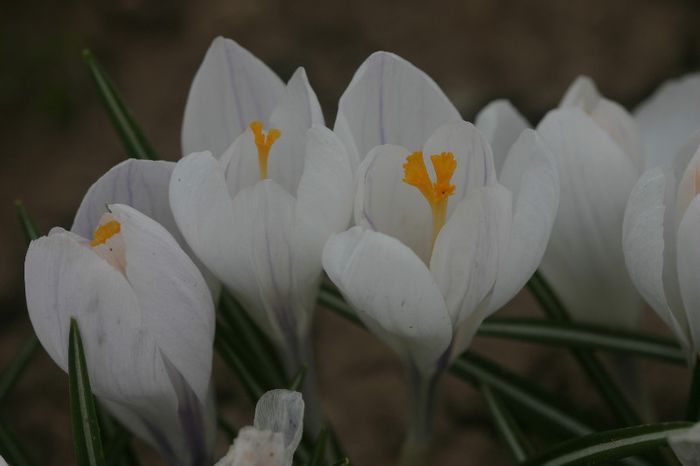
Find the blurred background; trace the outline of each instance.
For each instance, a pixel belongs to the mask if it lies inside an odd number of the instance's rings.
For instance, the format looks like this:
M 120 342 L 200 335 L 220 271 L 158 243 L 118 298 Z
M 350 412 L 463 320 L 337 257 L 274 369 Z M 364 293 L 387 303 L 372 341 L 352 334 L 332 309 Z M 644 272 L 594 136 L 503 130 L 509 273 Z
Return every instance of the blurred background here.
M 182 0 L 3 0 L 0 4 L 0 164 L 0 369 L 5 367 L 31 333 L 24 303 L 22 266 L 26 244 L 15 220 L 13 199 L 23 199 L 42 232 L 57 224 L 68 228 L 85 190 L 104 172 L 124 158 L 124 152 L 100 104 L 81 57 L 81 50 L 89 46 L 111 75 L 126 102 L 160 154 L 171 161 L 180 157 L 181 118 L 190 82 L 211 40 L 219 34 L 237 40 L 287 79 L 298 65 L 305 67 L 332 126 L 337 101 L 357 66 L 374 50 L 395 51 L 431 75 L 470 121 L 484 104 L 496 97 L 510 98 L 534 124 L 558 102 L 569 83 L 580 73 L 593 77 L 604 94 L 631 109 L 663 81 L 697 69 L 700 61 L 700 11 L 697 2 L 676 0 L 616 1 L 598 0 L 550 1 L 467 0 L 414 1 L 216 0 L 189 2 Z M 375 339 L 322 309 L 315 329 L 321 390 L 326 409 L 355 465 L 391 464 L 402 440 L 405 397 L 398 360 Z M 67 405 L 67 378 L 42 351 L 10 399 L 0 410 L 0 417 L 26 442 L 39 465 L 70 465 L 73 461 Z M 436 465 L 511 464 L 507 449 L 500 444 L 478 391 L 446 376 L 438 407 Z M 474 348 L 588 408 L 599 409 L 598 398 L 565 351 L 478 338 Z M 685 369 L 644 362 L 642 377 L 658 419 L 679 419 L 689 379 Z M 221 402 L 231 422 L 239 426 L 251 422 L 252 409 L 232 376 L 217 361 L 216 372 Z M 535 306 L 524 291 L 502 314 L 538 314 Z M 650 330 L 666 335 L 666 330 L 650 312 L 645 323 Z M 144 464 L 161 464 L 144 448 Z

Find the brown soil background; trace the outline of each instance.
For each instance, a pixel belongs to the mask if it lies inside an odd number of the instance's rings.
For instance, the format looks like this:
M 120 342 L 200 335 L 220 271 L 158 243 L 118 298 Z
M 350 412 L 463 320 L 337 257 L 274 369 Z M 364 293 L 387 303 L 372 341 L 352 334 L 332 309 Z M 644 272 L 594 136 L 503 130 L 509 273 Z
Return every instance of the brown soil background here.
M 695 1 L 613 1 L 600 0 L 552 1 L 459 0 L 422 1 L 213 0 L 194 2 L 179 0 L 101 0 L 97 1 L 5 0 L 0 5 L 0 220 L 0 369 L 7 364 L 31 332 L 25 309 L 21 274 L 25 243 L 15 221 L 12 200 L 23 198 L 42 232 L 54 225 L 68 226 L 85 190 L 102 173 L 124 158 L 123 150 L 104 113 L 80 57 L 81 48 L 90 47 L 102 61 L 158 151 L 170 160 L 178 159 L 180 123 L 189 84 L 211 40 L 219 34 L 236 39 L 287 78 L 299 64 L 305 67 L 324 107 L 329 125 L 333 122 L 336 102 L 356 68 L 369 53 L 379 49 L 397 52 L 431 74 L 469 119 L 491 98 L 508 97 L 534 122 L 559 101 L 560 96 L 577 73 L 593 76 L 605 94 L 631 108 L 665 79 L 696 69 L 700 55 L 699 11 Z M 392 465 L 403 435 L 405 395 L 397 358 L 373 338 L 325 310 L 320 310 L 315 331 L 320 384 L 324 405 L 355 465 Z M 73 461 L 67 405 L 67 378 L 42 352 L 0 412 L 2 420 L 12 425 L 41 465 L 70 465 Z M 511 465 L 508 451 L 498 439 L 478 391 L 447 376 L 442 385 L 438 407 L 436 465 Z M 565 351 L 477 337 L 475 349 L 586 408 L 604 412 L 592 388 Z M 655 412 L 652 419 L 671 420 L 681 417 L 689 379 L 685 369 L 644 361 L 641 376 Z M 221 402 L 230 421 L 239 426 L 251 421 L 251 407 L 233 377 L 218 360 L 215 369 Z M 538 311 L 527 293 L 520 294 L 500 315 L 536 315 Z M 651 312 L 645 320 L 649 331 L 668 334 Z M 160 464 L 149 450 L 140 446 L 147 464 Z

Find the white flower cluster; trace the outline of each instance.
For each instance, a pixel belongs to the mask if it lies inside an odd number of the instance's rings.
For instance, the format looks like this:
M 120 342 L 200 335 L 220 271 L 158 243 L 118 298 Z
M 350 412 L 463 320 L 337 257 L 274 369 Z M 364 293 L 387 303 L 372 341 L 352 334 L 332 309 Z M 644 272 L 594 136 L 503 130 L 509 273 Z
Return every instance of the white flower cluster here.
M 366 326 L 401 357 L 418 392 L 429 398 L 436 379 L 471 342 L 482 321 L 514 297 L 539 267 L 577 320 L 624 327 L 636 326 L 643 298 L 659 313 L 691 355 L 700 347 L 700 235 L 700 75 L 665 84 L 633 114 L 601 95 L 590 78 L 577 78 L 557 107 L 533 128 L 507 100 L 487 104 L 473 123 L 466 122 L 435 82 L 419 69 L 392 53 L 376 52 L 360 66 L 340 100 L 333 130 L 326 128 L 321 107 L 302 67 L 286 83 L 234 40 L 215 39 L 190 87 L 182 131 L 183 157 L 177 162 L 128 160 L 107 171 L 87 192 L 69 232 L 58 227 L 30 244 L 25 263 L 26 296 L 31 321 L 44 348 L 61 368 L 67 370 L 67 339 L 71 317 L 80 324 L 94 394 L 125 426 L 160 450 L 171 465 L 213 464 L 215 414 L 211 376 L 216 303 L 223 284 L 277 347 L 290 374 L 309 362 L 309 332 L 324 270 Z M 299 394 L 277 390 L 260 399 L 253 427 L 244 428 L 219 466 L 289 465 L 300 438 L 304 404 Z M 697 445 L 682 451 L 694 453 L 685 464 L 697 464 Z M 413 431 L 416 450 L 426 440 Z

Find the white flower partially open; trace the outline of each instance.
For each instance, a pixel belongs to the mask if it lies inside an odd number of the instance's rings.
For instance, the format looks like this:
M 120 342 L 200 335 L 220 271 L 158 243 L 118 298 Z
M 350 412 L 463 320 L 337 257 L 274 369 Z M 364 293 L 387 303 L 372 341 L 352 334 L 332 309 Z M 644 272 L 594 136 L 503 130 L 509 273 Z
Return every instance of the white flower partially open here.
M 445 368 L 449 361 L 467 347 L 482 320 L 512 298 L 535 270 L 544 251 L 556 210 L 558 187 L 556 169 L 549 153 L 536 132 L 526 129 L 513 146 L 498 183 L 489 144 L 472 124 L 461 121 L 440 125 L 424 143 L 422 151 L 412 152 L 398 145 L 380 145 L 371 150 L 359 167 L 355 211 L 356 227 L 330 238 L 324 250 L 323 259 L 324 268 L 366 325 L 409 364 L 428 377 Z
M 168 232 L 156 222 L 130 207 L 114 203 L 98 223 L 91 240 L 56 227 L 47 235 L 31 242 L 25 261 L 25 280 L 27 304 L 31 321 L 40 341 L 53 360 L 65 371 L 68 367 L 68 337 L 70 320 L 75 317 L 80 327 L 93 391 L 100 400 L 124 425 L 159 449 L 170 464 L 188 466 L 206 464 L 211 458 L 215 432 L 213 405 L 210 389 L 214 319 L 212 298 L 201 273 Z
M 256 322 L 273 340 L 295 366 L 304 361 L 300 347 L 308 334 L 321 275 L 321 251 L 326 240 L 331 234 L 346 229 L 351 213 L 353 183 L 350 167 L 344 148 L 331 131 L 317 125 L 304 134 L 305 149 L 302 153 L 290 152 L 267 153 L 256 144 L 250 131 L 246 131 L 236 140 L 223 158 L 218 160 L 208 153 L 191 154 L 178 162 L 173 174 L 170 189 L 170 199 L 175 219 L 183 235 L 194 252 L 211 271 L 237 296 Z M 302 170 L 292 179 L 273 168 L 277 165 L 297 164 Z M 258 165 L 268 154 L 270 171 L 268 179 Z M 299 160 L 278 162 L 282 158 Z M 282 131 L 280 142 L 286 137 Z
M 294 454 L 301 440 L 303 428 L 304 402 L 300 393 L 283 389 L 267 391 L 258 401 L 255 412 L 254 425 L 245 427 L 241 430 L 227 453 L 215 466 L 291 466 Z

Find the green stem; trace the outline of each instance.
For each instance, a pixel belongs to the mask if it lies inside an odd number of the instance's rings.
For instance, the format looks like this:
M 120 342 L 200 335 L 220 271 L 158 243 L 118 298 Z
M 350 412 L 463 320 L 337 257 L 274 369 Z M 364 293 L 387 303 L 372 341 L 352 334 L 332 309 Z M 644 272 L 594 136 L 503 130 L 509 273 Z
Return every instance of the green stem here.
M 401 453 L 401 458 L 399 462 L 400 466 L 419 466 L 430 464 L 430 455 L 434 418 L 435 389 L 440 373 L 429 376 L 424 375 L 412 364 L 406 364 L 406 373 L 408 392 L 408 430 Z

